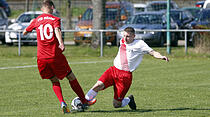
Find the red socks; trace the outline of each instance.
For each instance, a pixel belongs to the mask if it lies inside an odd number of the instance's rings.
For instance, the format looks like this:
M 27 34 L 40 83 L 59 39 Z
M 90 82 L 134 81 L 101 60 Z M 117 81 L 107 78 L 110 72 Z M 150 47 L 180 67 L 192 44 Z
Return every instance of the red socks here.
M 61 88 L 60 83 L 61 82 L 55 82 L 51 83 L 53 84 L 53 89 L 56 95 L 59 100 L 60 104 L 62 102 L 64 102 L 64 101 Z
M 83 104 L 87 103 L 87 99 L 86 101 L 84 93 L 80 85 L 77 80 L 76 78 L 75 80 L 71 81 L 69 81 L 70 85 L 73 90 L 78 96 Z M 62 91 L 60 84 L 60 82 L 55 82 L 51 83 L 53 84 L 53 89 L 56 95 L 59 100 L 60 104 L 62 102 L 65 102 L 63 98 Z
M 87 99 L 86 101 L 84 93 L 80 85 L 77 80 L 76 78 L 75 80 L 71 81 L 69 81 L 70 85 L 73 90 L 78 96 L 83 104 L 87 103 Z

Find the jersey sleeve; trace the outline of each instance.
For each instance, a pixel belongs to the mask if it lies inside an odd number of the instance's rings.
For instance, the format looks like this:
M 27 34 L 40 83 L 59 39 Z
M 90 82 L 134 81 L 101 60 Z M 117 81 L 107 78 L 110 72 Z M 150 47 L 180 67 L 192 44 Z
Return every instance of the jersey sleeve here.
M 147 54 L 153 50 L 153 49 L 148 46 L 145 42 L 141 40 L 140 47 L 141 51 L 145 54 Z
M 32 22 L 31 20 L 30 24 L 26 29 L 27 32 L 31 32 L 35 27 L 36 21 L 36 19 L 32 19 Z
M 59 17 L 57 20 L 56 18 L 56 21 L 54 23 L 54 28 L 61 28 L 61 21 Z

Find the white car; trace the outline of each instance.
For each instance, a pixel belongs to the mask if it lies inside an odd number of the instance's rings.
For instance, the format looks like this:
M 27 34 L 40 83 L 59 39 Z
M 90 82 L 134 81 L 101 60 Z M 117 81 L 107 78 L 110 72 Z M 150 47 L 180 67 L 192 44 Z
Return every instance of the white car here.
M 146 4 L 139 3 L 135 3 L 134 5 L 135 13 L 140 12 L 144 12 L 145 10 Z
M 29 26 L 31 20 L 37 17 L 43 13 L 42 11 L 28 11 L 30 12 L 25 12 L 23 13 L 19 16 L 18 17 L 15 21 L 11 21 L 14 23 L 8 26 L 8 30 L 12 30 L 17 32 L 7 31 L 5 34 L 5 40 L 6 44 L 11 45 L 14 43 L 17 43 L 19 38 L 19 34 L 18 30 L 23 30 L 28 26 Z M 22 31 L 20 34 L 21 38 L 21 42 L 25 43 L 36 42 L 38 41 L 36 40 L 37 36 L 35 30 L 34 32 L 32 32 L 25 36 L 22 35 Z
M 206 8 L 210 8 L 210 0 L 206 0 L 203 5 L 204 10 Z
M 0 41 L 3 43 L 5 43 L 5 33 L 1 31 L 5 31 L 7 29 L 8 25 L 8 18 L 4 10 L 2 10 L 4 9 L 0 7 L 0 31 L 1 29 L 0 36 Z

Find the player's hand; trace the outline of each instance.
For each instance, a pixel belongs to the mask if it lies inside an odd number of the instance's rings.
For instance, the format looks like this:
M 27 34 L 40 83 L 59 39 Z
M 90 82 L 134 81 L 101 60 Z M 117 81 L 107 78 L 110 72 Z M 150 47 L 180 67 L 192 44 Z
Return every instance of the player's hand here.
M 165 56 L 163 56 L 162 59 L 163 60 L 167 61 L 168 63 L 169 61 L 169 59 Z
M 60 44 L 59 47 L 62 51 L 62 53 L 65 49 L 65 48 L 64 44 Z

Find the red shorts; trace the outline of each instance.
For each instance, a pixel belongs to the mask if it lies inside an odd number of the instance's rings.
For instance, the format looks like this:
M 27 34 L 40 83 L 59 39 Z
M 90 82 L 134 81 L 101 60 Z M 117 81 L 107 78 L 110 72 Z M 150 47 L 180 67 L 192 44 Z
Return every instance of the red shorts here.
M 103 82 L 105 86 L 105 88 L 107 88 L 111 86 L 114 86 L 114 99 L 120 101 L 122 101 L 123 100 L 131 85 L 132 81 L 132 72 L 124 71 L 125 70 L 120 70 L 113 66 L 111 67 L 105 71 L 99 79 L 99 81 Z
M 44 79 L 49 79 L 55 76 L 59 79 L 61 80 L 68 75 L 71 71 L 71 70 L 70 66 L 69 66 L 65 56 L 62 53 L 61 55 L 55 58 L 51 59 L 37 59 L 37 61 L 39 72 L 43 80 Z

